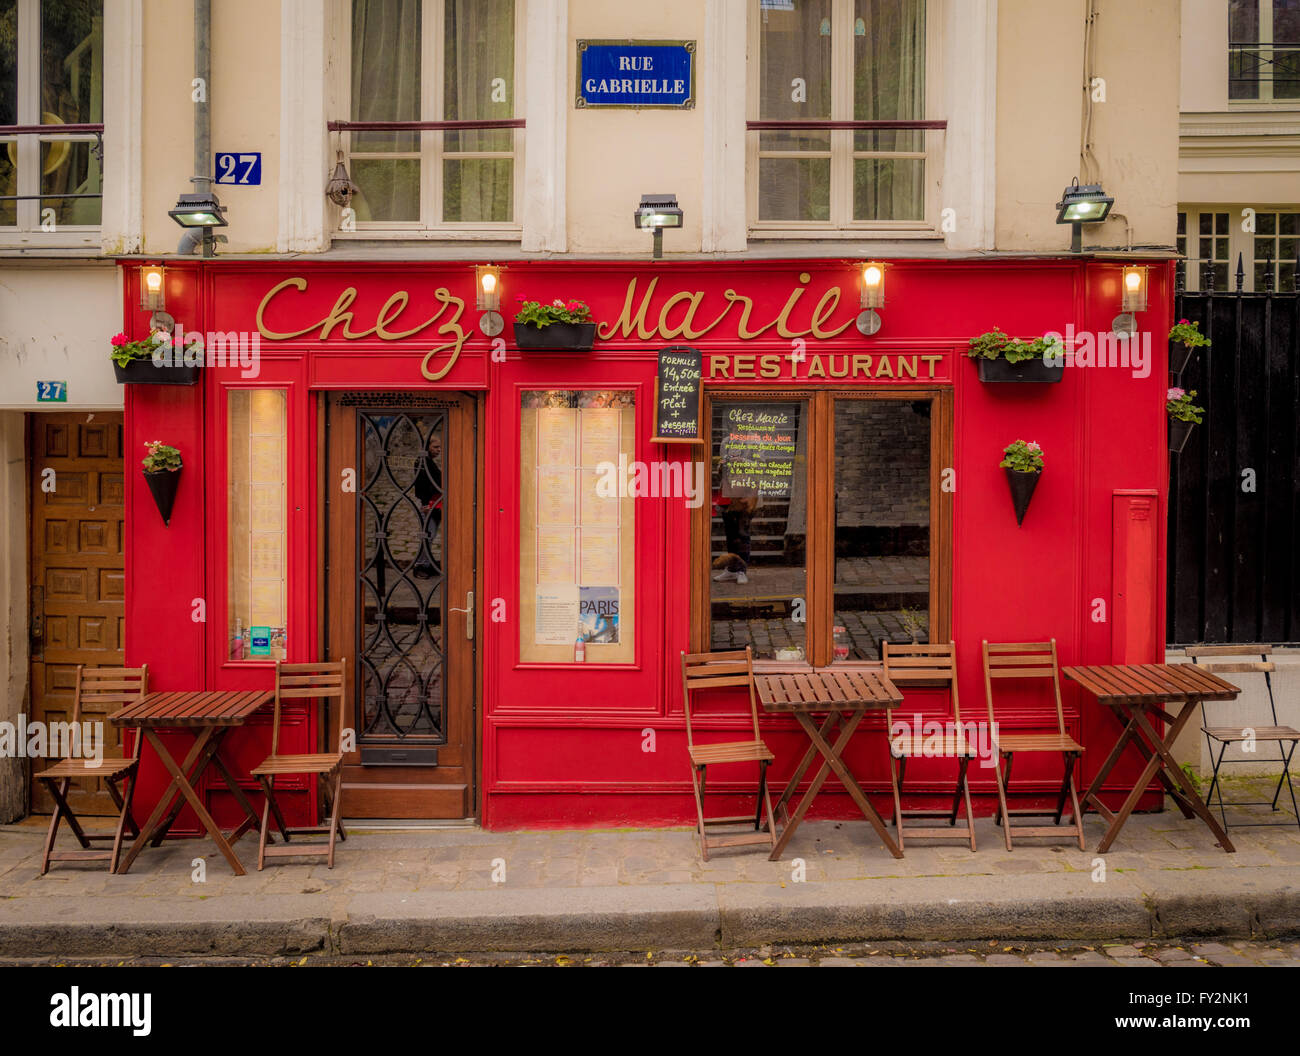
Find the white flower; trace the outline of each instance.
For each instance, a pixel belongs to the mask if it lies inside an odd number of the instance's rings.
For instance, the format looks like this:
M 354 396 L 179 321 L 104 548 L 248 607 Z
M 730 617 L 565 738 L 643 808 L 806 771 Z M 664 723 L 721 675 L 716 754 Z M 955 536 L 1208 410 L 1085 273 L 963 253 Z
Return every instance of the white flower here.
M 553 306 L 562 308 L 564 307 L 562 299 L 556 298 L 552 303 Z

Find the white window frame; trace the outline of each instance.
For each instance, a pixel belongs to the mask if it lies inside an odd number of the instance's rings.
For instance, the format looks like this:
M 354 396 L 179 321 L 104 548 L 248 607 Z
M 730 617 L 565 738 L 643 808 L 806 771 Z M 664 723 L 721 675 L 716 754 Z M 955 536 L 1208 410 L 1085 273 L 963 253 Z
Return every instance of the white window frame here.
M 41 198 L 14 201 L 16 225 L 0 227 L 0 247 L 64 248 L 101 247 L 103 218 L 108 205 L 105 194 L 105 157 L 99 161 L 101 192 L 100 203 L 101 223 L 94 225 L 57 225 L 54 231 L 41 231 Z M 17 0 L 16 80 L 17 96 L 16 125 L 41 125 L 41 114 L 38 101 L 41 97 L 40 34 L 42 0 Z M 0 150 L 7 151 L 10 143 L 17 142 L 17 195 L 40 193 L 40 144 L 49 141 L 96 142 L 95 134 L 57 135 L 58 126 L 50 125 L 51 135 L 0 135 Z M 113 15 L 111 0 L 107 0 L 100 23 L 104 56 L 101 71 L 101 108 L 107 117 L 109 76 L 108 26 Z
M 1258 52 L 1260 65 L 1272 62 L 1274 51 L 1273 0 L 1252 0 L 1258 10 Z M 1271 108 L 1277 106 L 1291 108 L 1300 105 L 1300 99 L 1290 98 L 1275 101 L 1273 94 L 1273 83 L 1271 79 L 1261 79 L 1258 85 L 1259 93 L 1255 98 L 1231 99 L 1231 82 L 1224 85 L 1229 105 L 1234 108 Z M 1229 79 L 1232 71 L 1232 56 L 1230 26 L 1224 28 L 1228 35 L 1227 41 Z M 1283 45 L 1284 49 L 1300 45 Z
M 752 238 L 807 238 L 811 233 L 820 238 L 858 239 L 873 234 L 891 238 L 933 238 L 937 236 L 943 151 L 942 130 L 922 130 L 924 150 L 916 152 L 857 152 L 853 150 L 854 130 L 831 130 L 831 165 L 830 219 L 825 221 L 759 220 L 759 159 L 768 153 L 759 151 L 760 132 L 746 131 L 746 189 L 748 232 Z M 853 220 L 853 167 L 855 159 L 875 156 L 924 159 L 923 218 L 921 220 Z M 853 0 L 832 0 L 832 72 L 831 76 L 832 120 L 853 118 Z M 926 0 L 926 56 L 924 121 L 939 117 L 936 107 L 943 98 L 943 25 L 946 13 L 940 0 Z M 759 120 L 761 12 L 757 0 L 749 0 L 747 84 L 747 119 Z M 825 156 L 825 151 L 804 153 L 781 151 L 770 156 Z
M 407 239 L 411 238 L 518 241 L 522 234 L 524 151 L 523 129 L 510 129 L 513 144 L 510 152 L 458 152 L 448 155 L 443 152 L 444 131 L 422 130 L 418 152 L 351 152 L 351 132 L 339 132 L 330 152 L 341 149 L 350 173 L 354 160 L 418 159 L 420 163 L 420 218 L 408 221 L 356 221 L 353 230 L 343 230 L 340 212 L 333 209 L 331 239 Z M 512 222 L 443 222 L 435 220 L 442 208 L 443 160 L 448 157 L 463 159 L 483 158 L 513 161 Z M 422 0 L 421 85 L 420 120 L 442 120 L 428 115 L 443 113 L 443 83 L 441 75 L 445 54 L 445 0 Z M 338 95 L 345 112 L 334 119 L 351 121 L 351 0 L 340 0 L 336 50 L 340 80 Z M 521 97 L 525 72 L 525 0 L 515 0 L 513 117 L 521 117 Z
M 1202 214 L 1226 213 L 1228 217 L 1228 252 L 1226 285 L 1215 284 L 1215 293 L 1235 292 L 1237 262 L 1240 255 L 1244 271 L 1243 292 L 1263 292 L 1256 289 L 1254 276 L 1255 256 L 1255 240 L 1259 231 L 1247 232 L 1242 229 L 1243 209 L 1250 208 L 1255 211 L 1256 225 L 1260 214 L 1300 213 L 1300 204 L 1248 204 L 1238 203 L 1229 205 L 1209 203 L 1184 204 L 1179 203 L 1178 212 L 1187 214 L 1187 248 L 1199 250 L 1199 219 Z M 1189 253 L 1185 275 L 1185 287 L 1188 292 L 1198 292 L 1202 289 L 1201 274 L 1202 260 Z M 1278 259 L 1274 258 L 1275 279 L 1274 290 L 1278 290 L 1276 277 Z M 1291 235 L 1283 236 L 1274 234 L 1273 239 L 1298 237 Z M 1287 256 L 1286 261 L 1290 263 L 1294 259 Z

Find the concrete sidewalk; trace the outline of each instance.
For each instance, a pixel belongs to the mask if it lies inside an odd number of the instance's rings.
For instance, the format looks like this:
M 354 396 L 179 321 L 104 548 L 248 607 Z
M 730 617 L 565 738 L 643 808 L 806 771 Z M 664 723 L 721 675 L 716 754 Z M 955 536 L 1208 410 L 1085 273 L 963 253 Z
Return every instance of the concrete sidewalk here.
M 692 830 L 487 832 L 454 828 L 407 832 L 354 831 L 339 850 L 335 869 L 295 860 L 256 872 L 256 841 L 246 836 L 236 847 L 250 873 L 236 878 L 209 841 L 174 841 L 142 853 L 129 876 L 111 876 L 91 863 L 57 864 L 45 878 L 38 875 L 43 825 L 0 826 L 0 957 L 363 954 L 475 951 L 711 950 L 785 943 L 1002 939 L 1098 940 L 1179 937 L 1280 937 L 1300 934 L 1300 831 L 1295 824 L 1231 830 L 1237 854 L 1224 854 L 1203 826 L 1174 812 L 1134 816 L 1104 859 L 1104 881 L 1094 851 L 1081 852 L 1070 841 L 1022 843 L 1009 854 L 990 818 L 977 821 L 978 853 L 956 845 L 909 843 L 905 860 L 892 859 L 863 822 L 812 822 L 801 827 L 782 862 L 769 862 L 759 849 L 722 851 L 703 864 Z M 1104 829 L 1099 818 L 1087 817 L 1088 847 L 1095 847 Z M 806 880 L 794 880 L 795 858 L 805 862 Z M 206 880 L 192 879 L 200 855 Z

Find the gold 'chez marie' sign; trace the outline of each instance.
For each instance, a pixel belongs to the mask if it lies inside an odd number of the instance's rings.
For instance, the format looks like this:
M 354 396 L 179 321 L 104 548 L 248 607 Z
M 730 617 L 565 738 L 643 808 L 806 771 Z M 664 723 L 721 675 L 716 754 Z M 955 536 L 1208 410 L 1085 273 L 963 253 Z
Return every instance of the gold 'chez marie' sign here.
M 601 323 L 596 330 L 601 339 L 699 340 L 733 317 L 738 340 L 755 340 L 772 330 L 778 338 L 827 340 L 837 337 L 852 325 L 857 311 L 834 323 L 843 293 L 838 285 L 827 288 L 815 303 L 801 302 L 811 275 L 803 272 L 775 315 L 762 322 L 755 319 L 755 300 L 730 288 L 723 291 L 721 308 L 716 303 L 706 309 L 706 291 L 680 290 L 655 303 L 659 277 L 651 278 L 638 297 L 638 279 L 629 279 L 620 313 L 612 322 Z M 457 362 L 466 339 L 474 332 L 459 325 L 466 303 L 441 286 L 432 291 L 438 307 L 430 317 L 406 329 L 394 329 L 412 299 L 406 290 L 396 291 L 381 305 L 373 325 L 357 331 L 352 307 L 358 289 L 346 286 L 326 315 L 294 330 L 274 330 L 265 321 L 269 307 L 289 289 L 305 295 L 309 280 L 294 276 L 270 288 L 257 307 L 256 324 L 261 337 L 274 341 L 294 340 L 313 333 L 322 342 L 338 331 L 344 341 L 375 337 L 386 342 L 411 338 L 437 323 L 436 334 L 447 339 L 426 351 L 420 369 L 426 379 L 436 381 L 447 375 Z M 756 357 L 712 357 L 710 377 L 779 377 L 778 356 L 758 356 L 756 369 L 745 361 Z M 829 367 L 829 377 L 872 377 L 871 356 L 843 356 L 844 364 L 832 362 L 823 367 L 815 355 L 810 357 L 809 378 Z M 877 367 L 874 377 L 915 376 L 916 360 L 924 361 L 932 378 L 938 357 L 920 355 L 894 375 Z M 444 361 L 434 368 L 438 355 L 446 353 Z

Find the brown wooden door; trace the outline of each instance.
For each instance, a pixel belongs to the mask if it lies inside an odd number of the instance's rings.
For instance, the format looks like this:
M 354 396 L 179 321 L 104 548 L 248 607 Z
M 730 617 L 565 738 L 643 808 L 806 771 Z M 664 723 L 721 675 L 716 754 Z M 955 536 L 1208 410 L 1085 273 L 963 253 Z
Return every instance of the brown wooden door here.
M 343 724 L 356 732 L 356 750 L 347 756 L 344 772 L 344 814 L 351 817 L 400 818 L 466 818 L 474 812 L 474 566 L 475 411 L 473 399 L 452 394 L 428 397 L 403 394 L 331 394 L 327 401 L 327 461 L 325 482 L 327 659 L 347 658 L 351 699 Z
M 71 722 L 76 666 L 121 666 L 124 656 L 123 465 L 121 413 L 83 413 L 29 414 L 28 444 L 31 511 L 29 605 L 31 648 L 31 721 Z M 117 814 L 102 781 L 75 782 L 68 801 L 78 814 Z M 52 812 L 54 803 L 33 778 L 31 803 L 35 812 Z M 106 753 L 116 753 L 120 740 L 118 730 L 103 722 Z M 81 721 L 102 722 L 106 714 L 87 712 Z M 32 773 L 44 768 L 45 760 L 32 760 Z

